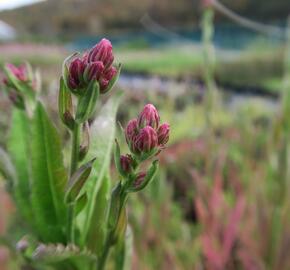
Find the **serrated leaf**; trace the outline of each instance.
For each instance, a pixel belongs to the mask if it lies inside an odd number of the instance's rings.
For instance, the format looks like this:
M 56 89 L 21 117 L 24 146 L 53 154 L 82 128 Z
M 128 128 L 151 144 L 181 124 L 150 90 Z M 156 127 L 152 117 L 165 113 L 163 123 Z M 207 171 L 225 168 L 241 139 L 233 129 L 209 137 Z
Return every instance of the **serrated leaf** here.
M 94 169 L 85 187 L 88 192 L 88 203 L 84 215 L 82 222 L 83 232 L 82 230 L 83 243 L 87 238 L 89 230 L 95 221 L 94 216 L 94 208 L 98 193 L 101 187 L 104 180 L 104 176 L 108 174 L 111 157 L 111 152 L 114 139 L 115 135 L 115 118 L 118 106 L 120 101 L 121 96 L 120 94 L 113 97 L 105 104 L 100 113 L 98 117 L 92 125 L 91 128 L 91 146 L 88 154 L 86 159 L 89 160 L 94 157 L 96 157 L 96 160 L 93 166 Z
M 67 174 L 63 164 L 63 160 L 61 148 L 61 142 L 60 137 L 55 127 L 47 115 L 41 103 L 38 102 L 32 122 L 31 158 L 32 166 L 32 183 L 31 188 L 32 192 L 31 196 L 32 200 L 32 205 L 34 213 L 34 218 L 36 222 L 40 238 L 43 242 L 63 242 L 64 240 L 63 227 L 65 226 L 66 218 L 66 208 L 64 202 L 64 192 L 67 179 Z
M 61 244 L 50 244 L 46 245 L 41 243 L 35 250 L 32 256 L 32 260 L 34 264 L 45 265 L 49 265 L 54 267 L 58 267 L 62 266 L 66 268 L 56 268 L 59 269 L 87 269 L 88 265 L 95 263 L 97 259 L 96 256 L 86 249 L 81 249 L 77 246 L 72 244 L 65 246 Z M 71 267 L 68 266 L 71 265 Z
M 31 222 L 32 214 L 30 200 L 30 175 L 29 171 L 30 165 L 30 153 L 29 149 L 30 137 L 30 126 L 28 118 L 24 111 L 16 109 L 14 109 L 12 113 L 12 123 L 10 131 L 8 137 L 7 145 L 8 151 L 10 155 L 12 164 L 14 165 L 16 172 L 16 176 L 15 181 L 13 184 L 13 192 L 16 203 L 20 212 L 26 220 L 27 222 Z

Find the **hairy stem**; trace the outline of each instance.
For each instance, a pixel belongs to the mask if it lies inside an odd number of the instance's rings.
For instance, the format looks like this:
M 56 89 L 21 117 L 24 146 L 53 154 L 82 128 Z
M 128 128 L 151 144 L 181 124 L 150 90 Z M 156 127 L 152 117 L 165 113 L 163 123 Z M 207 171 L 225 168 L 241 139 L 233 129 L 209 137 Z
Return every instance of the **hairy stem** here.
M 106 241 L 102 254 L 100 258 L 97 266 L 97 270 L 103 270 L 105 267 L 106 263 L 109 253 L 111 247 L 110 238 L 107 238 Z
M 77 123 L 75 123 L 72 134 L 72 141 L 71 160 L 70 175 L 72 176 L 75 172 L 77 170 L 79 157 L 80 141 L 80 125 Z M 70 204 L 68 205 L 67 214 L 68 219 L 67 228 L 67 235 L 69 242 L 73 243 L 75 242 L 74 231 L 74 204 Z
M 72 176 L 77 169 L 79 157 L 80 139 L 80 125 L 77 123 L 75 123 L 72 134 L 72 145 L 71 160 L 70 175 Z

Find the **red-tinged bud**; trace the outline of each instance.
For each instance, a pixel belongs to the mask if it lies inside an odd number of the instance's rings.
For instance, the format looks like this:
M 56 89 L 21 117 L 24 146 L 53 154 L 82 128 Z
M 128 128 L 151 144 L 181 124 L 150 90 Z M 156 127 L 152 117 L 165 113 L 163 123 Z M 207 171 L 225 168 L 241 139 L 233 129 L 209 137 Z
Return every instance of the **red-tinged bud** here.
M 86 79 L 89 83 L 92 80 L 99 80 L 102 73 L 104 69 L 104 66 L 102 62 L 101 61 L 98 61 L 88 64 L 87 69 L 87 77 Z
M 131 144 L 135 139 L 138 133 L 138 130 L 137 119 L 133 119 L 129 121 L 125 130 L 125 137 L 128 144 Z
M 90 50 L 88 54 L 88 60 L 89 64 L 91 62 L 101 61 L 104 65 L 105 69 L 109 68 L 112 64 L 114 60 L 112 45 L 110 41 L 104 38 Z
M 68 81 L 68 86 L 72 89 L 78 89 L 83 87 L 83 75 L 85 68 L 85 64 L 83 60 L 79 58 L 75 58 L 70 64 L 69 68 Z
M 112 67 L 108 68 L 110 69 L 105 70 L 101 77 L 99 82 L 100 84 L 100 89 L 101 93 L 105 93 L 107 88 L 108 88 L 110 82 L 114 77 L 117 73 L 118 72 L 116 68 L 112 66 Z
M 144 172 L 139 172 L 137 175 L 135 180 L 133 184 L 135 188 L 138 188 L 143 182 L 146 176 L 146 173 Z
M 18 67 L 17 67 L 10 63 L 8 63 L 4 66 L 20 81 L 25 82 L 28 80 L 28 73 L 25 65 L 21 65 Z
M 166 123 L 163 124 L 159 127 L 157 131 L 158 139 L 158 144 L 162 146 L 163 146 L 168 142 L 169 138 L 170 129 L 170 125 Z
M 128 155 L 121 155 L 120 159 L 120 163 L 123 171 L 127 174 L 131 173 L 132 171 L 134 161 L 131 155 L 127 154 Z
M 150 126 L 155 129 L 157 129 L 158 128 L 160 119 L 159 116 L 158 112 L 155 107 L 151 104 L 147 104 L 143 109 L 138 118 L 138 124 L 139 128 L 144 128 L 142 127 Z
M 150 126 L 146 126 L 145 128 L 141 129 L 139 133 L 135 139 L 133 149 L 135 149 L 141 152 L 146 153 L 150 152 L 152 150 L 158 146 L 158 139 L 156 131 Z

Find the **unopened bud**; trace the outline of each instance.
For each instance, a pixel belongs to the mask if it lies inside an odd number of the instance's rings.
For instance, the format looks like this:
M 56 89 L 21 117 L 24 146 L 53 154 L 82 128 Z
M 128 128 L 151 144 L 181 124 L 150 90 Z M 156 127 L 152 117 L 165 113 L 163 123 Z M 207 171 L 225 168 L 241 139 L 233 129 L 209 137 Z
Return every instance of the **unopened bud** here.
M 83 87 L 83 75 L 85 68 L 85 64 L 83 60 L 79 58 L 75 58 L 70 64 L 68 72 L 68 86 L 72 89 L 78 89 Z
M 141 152 L 147 153 L 149 152 L 158 146 L 158 139 L 156 131 L 150 126 L 146 126 L 145 128 L 141 129 L 139 133 L 134 142 L 134 149 L 136 149 Z
M 139 128 L 142 128 L 146 126 L 150 126 L 153 128 L 158 128 L 160 119 L 159 116 L 158 112 L 155 107 L 151 104 L 147 104 L 143 109 L 138 118 L 138 124 Z
M 130 174 L 132 171 L 134 165 L 134 161 L 131 155 L 127 154 L 128 155 L 121 155 L 120 160 L 121 167 L 124 173 L 126 174 Z
M 22 238 L 21 240 L 17 242 L 16 246 L 16 250 L 22 253 L 23 252 L 25 252 L 29 246 L 29 244 L 26 238 Z
M 86 77 L 86 81 L 89 82 L 92 80 L 99 80 L 102 73 L 104 69 L 104 66 L 102 62 L 101 61 L 97 61 L 89 64 L 88 65 L 86 68 L 86 73 L 87 73 Z
M 133 119 L 129 121 L 125 130 L 125 134 L 126 140 L 129 145 L 130 146 L 134 141 L 138 133 L 138 130 L 137 119 Z
M 159 127 L 157 131 L 158 139 L 158 144 L 163 146 L 164 145 L 168 142 L 169 138 L 170 128 L 169 124 L 165 123 L 163 124 Z
M 110 41 L 104 38 L 90 50 L 87 58 L 89 63 L 92 62 L 101 61 L 106 69 L 110 67 L 112 64 L 114 60 L 112 45 Z
M 5 68 L 11 72 L 15 78 L 19 80 L 19 81 L 26 82 L 28 79 L 28 75 L 26 65 L 21 65 L 18 67 L 10 63 L 7 63 L 5 66 Z M 7 81 L 8 83 L 8 80 L 4 80 Z
M 135 180 L 133 184 L 135 188 L 138 188 L 143 182 L 146 176 L 146 172 L 139 172 L 137 175 Z
M 110 80 L 111 81 L 117 75 L 118 71 L 115 67 L 112 66 L 103 73 L 101 78 L 100 79 L 99 84 L 100 82 L 100 89 L 101 93 L 104 93 L 111 89 L 109 89 Z

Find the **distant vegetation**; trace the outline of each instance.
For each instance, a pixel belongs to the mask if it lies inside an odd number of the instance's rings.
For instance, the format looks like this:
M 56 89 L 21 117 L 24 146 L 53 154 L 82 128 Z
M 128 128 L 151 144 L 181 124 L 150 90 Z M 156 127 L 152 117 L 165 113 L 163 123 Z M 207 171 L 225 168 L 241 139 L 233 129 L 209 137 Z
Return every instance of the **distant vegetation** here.
M 192 28 L 193 25 L 198 25 L 200 10 L 200 1 L 196 0 L 181 0 L 177 1 L 163 0 L 156 1 L 148 0 L 141 1 L 125 0 L 120 1 L 116 0 L 97 1 L 91 0 L 50 0 L 45 2 L 11 11 L 1 12 L 1 19 L 12 25 L 22 34 L 31 34 L 47 38 L 48 37 L 68 38 L 73 36 L 84 35 L 93 35 L 100 34 L 106 31 L 126 30 L 143 28 L 139 20 L 147 13 L 159 22 L 169 27 L 187 27 Z M 270 0 L 266 1 L 260 0 L 238 0 L 234 1 L 228 0 L 222 0 L 221 2 L 240 14 L 252 18 L 265 22 L 276 20 L 280 21 L 287 17 L 290 6 L 290 2 L 286 0 Z M 217 14 L 216 19 L 219 21 L 227 21 L 223 16 Z M 33 14 L 33 16 L 28 16 L 28 14 Z

